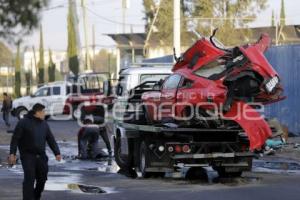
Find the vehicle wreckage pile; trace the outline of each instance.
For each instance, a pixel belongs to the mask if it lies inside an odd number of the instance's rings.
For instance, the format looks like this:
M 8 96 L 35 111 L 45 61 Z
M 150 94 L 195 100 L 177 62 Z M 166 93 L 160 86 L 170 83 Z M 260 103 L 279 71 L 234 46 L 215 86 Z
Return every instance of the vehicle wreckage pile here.
M 257 110 L 257 107 L 261 109 L 263 105 L 273 103 L 284 99 L 285 97 L 281 96 L 283 91 L 278 74 L 269 63 L 263 54 L 271 44 L 271 40 L 267 34 L 262 34 L 260 39 L 256 43 L 227 49 L 219 46 L 213 36 L 209 39 L 203 38 L 198 41 L 179 58 L 175 58 L 177 62 L 172 69 L 174 73 L 162 84 L 161 90 L 148 92 L 144 93 L 142 97 L 143 102 L 146 107 L 148 123 L 157 123 L 162 121 L 166 118 L 179 118 L 183 119 L 181 125 L 204 128 L 233 128 L 234 125 L 240 126 L 246 133 L 250 141 L 250 146 L 252 150 L 259 149 L 264 145 L 266 140 L 271 136 L 272 131 L 268 124 Z M 152 108 L 157 104 L 165 104 L 163 107 L 172 106 L 173 113 L 161 112 Z M 188 120 L 183 118 L 189 116 Z M 162 108 L 158 105 L 157 108 Z
M 172 68 L 173 73 L 164 80 L 158 81 L 146 81 L 132 89 L 128 98 L 123 120 L 117 122 L 114 138 L 115 159 L 120 168 L 127 169 L 139 169 L 143 177 L 148 177 L 152 175 L 159 176 L 167 172 L 173 172 L 182 166 L 196 168 L 210 166 L 222 176 L 240 176 L 242 172 L 251 170 L 254 153 L 262 151 L 268 138 L 270 138 L 275 131 L 260 112 L 265 104 L 269 104 L 285 99 L 279 76 L 263 55 L 271 43 L 269 35 L 263 34 L 256 43 L 226 49 L 217 42 L 213 34 L 209 39 L 203 38 L 199 40 L 180 57 L 176 59 L 176 63 Z

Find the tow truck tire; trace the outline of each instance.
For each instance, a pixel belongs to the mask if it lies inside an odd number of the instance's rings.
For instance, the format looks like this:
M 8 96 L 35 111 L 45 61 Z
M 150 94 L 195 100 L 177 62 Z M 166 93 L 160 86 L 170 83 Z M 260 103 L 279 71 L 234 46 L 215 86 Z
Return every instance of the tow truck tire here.
M 119 137 L 117 135 L 114 139 L 114 154 L 115 160 L 119 167 L 122 169 L 128 170 L 128 169 L 132 168 L 132 167 L 129 160 L 128 156 L 122 155 L 121 152 L 121 141 Z
M 142 142 L 140 146 L 140 154 L 139 165 L 139 169 L 141 173 L 143 178 L 148 178 L 152 176 L 152 173 L 148 172 L 146 172 L 147 167 L 148 169 L 149 163 L 149 153 L 146 145 L 145 142 Z
M 18 107 L 20 108 L 17 108 L 16 112 L 16 116 L 19 120 L 23 118 L 26 113 L 27 115 L 28 111 L 27 109 L 23 107 Z

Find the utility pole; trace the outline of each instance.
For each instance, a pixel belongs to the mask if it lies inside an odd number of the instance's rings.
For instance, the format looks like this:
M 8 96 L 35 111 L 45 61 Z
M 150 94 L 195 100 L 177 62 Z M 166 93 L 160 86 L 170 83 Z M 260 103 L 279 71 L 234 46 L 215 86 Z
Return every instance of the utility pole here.
M 129 0 L 122 0 L 122 18 L 123 22 L 122 20 L 123 27 L 122 28 L 124 34 L 126 31 L 126 11 L 129 7 Z
M 96 48 L 95 41 L 95 25 L 93 25 L 92 28 L 92 41 L 93 45 L 92 43 L 93 53 L 93 66 L 92 66 L 94 70 L 95 68 L 95 46 Z
M 85 68 L 82 65 L 82 58 L 80 38 L 79 29 L 79 21 L 77 11 L 77 7 L 76 0 L 69 0 L 70 5 L 73 12 L 72 11 L 73 16 L 72 16 L 73 18 L 75 30 L 75 34 L 77 46 L 77 52 L 79 53 L 77 53 L 79 61 L 79 67 L 80 65 L 79 69 L 81 69 L 78 71 L 81 71 Z
M 173 4 L 174 9 L 173 7 L 174 12 L 173 17 L 173 45 L 175 49 L 174 55 L 175 54 L 177 58 L 178 57 L 180 56 L 181 46 L 181 30 L 180 23 L 181 25 L 180 16 L 180 0 L 173 0 L 174 6 Z
M 87 22 L 86 11 L 85 0 L 81 0 L 81 4 L 83 17 L 84 33 L 85 45 L 85 68 L 86 70 L 90 70 L 91 69 L 90 67 L 89 52 L 89 48 L 88 33 Z

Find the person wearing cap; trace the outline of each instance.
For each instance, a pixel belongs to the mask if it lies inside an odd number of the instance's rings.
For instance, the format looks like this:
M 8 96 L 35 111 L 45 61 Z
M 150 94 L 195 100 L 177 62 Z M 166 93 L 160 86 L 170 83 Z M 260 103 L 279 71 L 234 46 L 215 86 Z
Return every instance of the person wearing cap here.
M 81 159 L 95 159 L 99 154 L 98 147 L 99 137 L 100 134 L 103 139 L 103 140 L 106 144 L 109 153 L 111 156 L 111 148 L 109 140 L 106 133 L 104 129 L 99 127 L 97 124 L 95 124 L 93 116 L 89 115 L 85 116 L 83 122 L 84 126 L 79 130 L 78 135 L 78 157 Z
M 10 149 L 9 164 L 14 165 L 16 164 L 16 153 L 18 148 L 20 153 L 20 157 L 24 173 L 23 190 L 23 200 L 39 200 L 44 189 L 45 184 L 47 179 L 48 169 L 48 159 L 45 148 L 47 143 L 53 152 L 55 156 L 57 161 L 61 161 L 61 156 L 59 148 L 51 131 L 49 126 L 45 120 L 45 106 L 39 103 L 34 105 L 31 111 L 22 119 L 17 124 L 15 129 L 11 140 Z

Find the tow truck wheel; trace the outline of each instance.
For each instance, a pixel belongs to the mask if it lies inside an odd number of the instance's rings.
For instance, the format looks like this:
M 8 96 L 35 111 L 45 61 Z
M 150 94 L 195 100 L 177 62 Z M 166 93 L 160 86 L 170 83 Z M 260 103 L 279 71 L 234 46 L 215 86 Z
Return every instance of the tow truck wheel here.
M 121 141 L 120 137 L 116 136 L 114 140 L 114 154 L 115 160 L 119 167 L 122 169 L 129 170 L 127 169 L 131 168 L 129 161 L 127 156 L 121 154 Z
M 143 178 L 147 178 L 151 177 L 152 173 L 148 172 L 146 172 L 147 167 L 149 166 L 148 161 L 149 163 L 149 153 L 146 145 L 145 142 L 142 142 L 140 148 L 140 150 L 139 169 L 141 173 Z

